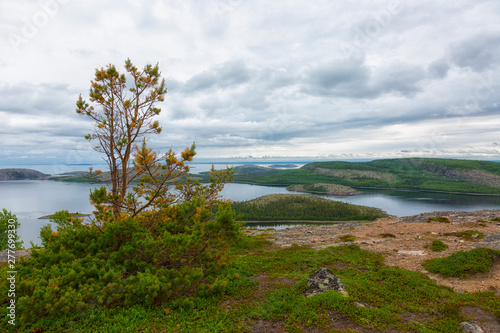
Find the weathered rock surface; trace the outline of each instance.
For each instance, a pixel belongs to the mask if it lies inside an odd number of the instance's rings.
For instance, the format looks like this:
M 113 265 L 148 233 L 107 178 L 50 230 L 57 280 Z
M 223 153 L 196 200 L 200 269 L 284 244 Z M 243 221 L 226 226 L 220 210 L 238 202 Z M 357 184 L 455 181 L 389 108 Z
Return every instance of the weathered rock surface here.
M 488 235 L 480 242 L 474 243 L 474 247 L 479 248 L 488 248 L 496 250 L 500 250 L 500 233 L 496 233 Z
M 481 210 L 469 212 L 463 211 L 438 211 L 422 213 L 417 215 L 401 217 L 398 223 L 405 223 L 426 222 L 428 218 L 441 217 L 439 216 L 447 217 L 451 223 L 456 222 L 462 222 L 474 220 L 489 220 L 496 217 L 500 217 L 500 210 L 496 209 L 489 210 Z
M 316 193 L 329 195 L 344 196 L 351 196 L 356 195 L 362 193 L 348 186 L 335 184 L 319 183 L 315 184 L 295 184 L 287 187 L 286 189 L 290 191 L 302 192 L 311 193 Z
M 329 290 L 334 290 L 338 292 L 344 296 L 347 296 L 347 291 L 346 293 L 345 287 L 338 277 L 334 275 L 331 271 L 326 268 L 321 268 L 311 275 L 308 279 L 307 284 L 309 288 L 305 291 L 303 295 L 307 297 L 317 295 Z
M 459 324 L 461 327 L 463 332 L 470 333 L 484 333 L 484 332 L 480 326 L 474 323 L 470 322 L 463 322 Z
M 34 170 L 30 169 L 16 168 L 9 168 L 5 169 L 0 169 L 0 181 L 11 180 L 34 179 L 40 179 L 46 176 L 48 176 L 41 172 Z

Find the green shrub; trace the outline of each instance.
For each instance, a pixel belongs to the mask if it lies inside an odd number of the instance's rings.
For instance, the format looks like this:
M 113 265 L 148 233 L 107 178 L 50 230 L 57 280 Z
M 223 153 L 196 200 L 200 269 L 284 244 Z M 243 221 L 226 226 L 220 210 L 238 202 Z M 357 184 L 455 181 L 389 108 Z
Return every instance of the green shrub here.
M 228 203 L 221 203 L 215 214 L 207 207 L 203 199 L 194 199 L 160 210 L 155 217 L 147 214 L 131 218 L 119 219 L 112 223 L 82 225 L 77 218 L 62 222 L 55 232 L 49 224 L 41 229 L 42 248 L 32 252 L 30 259 L 18 261 L 16 267 L 20 280 L 17 286 L 18 299 L 16 305 L 19 322 L 34 323 L 40 318 L 54 317 L 98 307 L 130 306 L 135 304 L 150 306 L 181 297 L 193 295 L 200 291 L 206 294 L 222 291 L 225 281 L 214 279 L 211 274 L 227 261 L 227 251 L 232 242 L 238 239 L 239 227 L 234 221 L 235 216 Z M 6 302 L 7 293 L 2 288 L 0 301 Z
M 431 250 L 435 252 L 438 252 L 446 250 L 449 246 L 441 241 L 439 240 L 434 240 L 430 245 L 428 244 L 423 247 L 425 248 L 429 248 L 429 246 Z
M 383 238 L 395 238 L 397 237 L 393 234 L 389 233 L 384 233 L 379 235 Z
M 474 249 L 470 251 L 459 251 L 447 257 L 441 258 L 428 259 L 422 263 L 426 270 L 433 273 L 437 273 L 445 277 L 467 277 L 468 275 L 481 272 L 484 273 L 489 271 L 494 260 L 495 260 L 495 256 L 500 255 L 500 251 L 480 248 L 478 249 Z
M 20 225 L 16 216 L 10 212 L 4 209 L 0 213 L 0 251 L 10 250 L 15 251 L 23 248 L 22 246 L 23 242 L 19 240 L 19 236 L 17 231 Z
M 354 241 L 357 237 L 356 237 L 352 235 L 342 235 L 344 236 L 340 236 L 339 239 L 340 242 L 350 242 Z
M 451 223 L 448 217 L 438 216 L 440 217 L 436 217 L 428 218 L 426 222 L 429 223 L 433 221 L 438 222 L 447 223 Z

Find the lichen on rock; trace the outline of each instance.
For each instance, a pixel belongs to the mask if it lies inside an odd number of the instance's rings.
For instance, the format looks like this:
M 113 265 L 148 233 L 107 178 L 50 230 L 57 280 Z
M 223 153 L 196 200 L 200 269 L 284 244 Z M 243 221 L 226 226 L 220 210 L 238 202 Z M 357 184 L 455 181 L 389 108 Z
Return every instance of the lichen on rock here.
M 325 268 L 321 268 L 308 277 L 307 284 L 309 288 L 302 294 L 307 297 L 317 295 L 329 290 L 333 290 L 338 292 L 345 297 L 349 296 L 347 292 L 344 285 L 337 276 L 334 275 L 329 269 Z

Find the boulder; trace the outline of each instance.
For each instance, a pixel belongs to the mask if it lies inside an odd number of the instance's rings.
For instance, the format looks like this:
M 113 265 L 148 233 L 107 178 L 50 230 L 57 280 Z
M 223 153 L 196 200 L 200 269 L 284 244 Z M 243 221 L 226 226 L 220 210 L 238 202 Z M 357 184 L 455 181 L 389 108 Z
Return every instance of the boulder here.
M 459 325 L 462 329 L 463 332 L 470 333 L 484 333 L 484 332 L 480 326 L 474 323 L 470 322 L 461 322 Z
M 338 292 L 344 296 L 347 296 L 347 291 L 346 293 L 345 287 L 338 277 L 334 275 L 331 271 L 326 268 L 321 268 L 308 277 L 307 284 L 309 288 L 302 294 L 307 297 L 317 295 L 329 290 L 334 290 Z

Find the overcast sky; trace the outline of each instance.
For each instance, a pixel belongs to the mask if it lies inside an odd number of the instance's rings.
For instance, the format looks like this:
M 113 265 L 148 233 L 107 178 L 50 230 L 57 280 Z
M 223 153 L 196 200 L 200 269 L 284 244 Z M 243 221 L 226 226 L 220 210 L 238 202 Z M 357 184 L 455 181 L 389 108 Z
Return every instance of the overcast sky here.
M 159 119 L 163 133 L 151 138 L 149 143 L 161 152 L 173 147 L 177 152 L 196 141 L 199 158 L 272 157 L 319 159 L 369 159 L 413 156 L 500 159 L 500 4 L 499 0 L 406 1 L 204 0 L 154 1 L 58 0 L 0 0 L 0 164 L 39 163 L 86 163 L 101 159 L 83 136 L 91 131 L 93 125 L 75 112 L 75 103 L 80 93 L 86 99 L 95 70 L 112 63 L 122 71 L 125 59 L 130 58 L 137 67 L 158 63 L 169 88 Z

